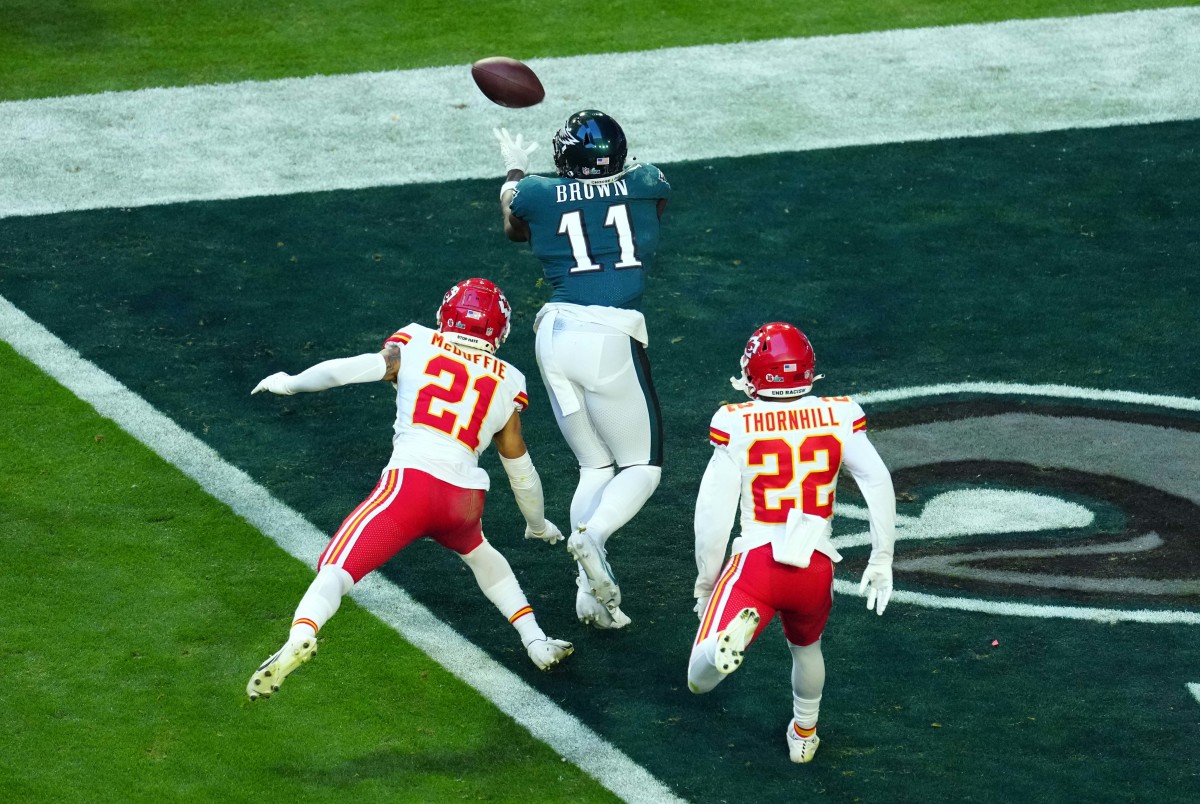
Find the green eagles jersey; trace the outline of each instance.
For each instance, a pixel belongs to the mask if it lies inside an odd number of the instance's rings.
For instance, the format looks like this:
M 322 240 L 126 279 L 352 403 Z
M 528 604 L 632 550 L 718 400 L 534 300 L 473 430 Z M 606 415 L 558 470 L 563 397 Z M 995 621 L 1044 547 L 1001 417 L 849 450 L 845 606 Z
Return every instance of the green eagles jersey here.
M 542 261 L 544 276 L 554 290 L 549 301 L 634 309 L 639 307 L 659 237 L 658 200 L 668 197 L 670 186 L 659 169 L 649 164 L 634 164 L 617 179 L 585 181 L 555 177 L 527 176 L 519 182 L 511 202 L 511 212 L 530 226 L 532 252 Z

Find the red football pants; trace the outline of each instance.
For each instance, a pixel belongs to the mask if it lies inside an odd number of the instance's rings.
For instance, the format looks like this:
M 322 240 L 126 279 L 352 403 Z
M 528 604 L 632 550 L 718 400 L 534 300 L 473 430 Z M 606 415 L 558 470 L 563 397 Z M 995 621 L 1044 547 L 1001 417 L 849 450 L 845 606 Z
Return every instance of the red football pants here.
M 758 636 L 778 610 L 785 634 L 790 643 L 803 646 L 816 642 L 822 634 L 832 607 L 833 563 L 824 553 L 814 552 L 809 567 L 801 568 L 776 562 L 773 558 L 771 544 L 766 544 L 732 556 L 722 571 L 700 625 L 696 639 L 697 644 L 706 637 L 725 628 L 740 611 L 748 607 L 755 607 L 762 618 L 754 637 Z
M 428 537 L 461 555 L 469 553 L 483 542 L 481 523 L 485 494 L 484 490 L 462 488 L 445 482 L 417 469 L 390 470 L 384 473 L 375 489 L 343 522 L 317 561 L 318 570 L 325 565 L 339 566 L 349 573 L 356 582 L 385 563 L 397 553 L 418 538 Z

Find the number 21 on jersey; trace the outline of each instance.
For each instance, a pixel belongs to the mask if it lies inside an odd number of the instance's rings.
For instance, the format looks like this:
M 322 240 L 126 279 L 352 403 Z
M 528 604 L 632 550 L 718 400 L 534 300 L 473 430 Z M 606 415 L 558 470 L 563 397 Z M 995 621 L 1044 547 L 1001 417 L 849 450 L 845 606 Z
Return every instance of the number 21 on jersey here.
M 443 385 L 432 382 L 422 387 L 417 396 L 413 414 L 413 422 L 430 427 L 450 435 L 473 451 L 479 446 L 481 428 L 499 383 L 497 379 L 489 375 L 480 375 L 471 383 L 469 371 L 465 365 L 445 355 L 439 355 L 430 360 L 425 369 L 425 374 L 436 379 L 449 375 L 449 384 Z M 460 423 L 460 417 L 454 408 L 465 399 L 469 389 L 475 392 L 476 398 L 466 421 Z M 442 412 L 435 414 L 432 408 L 435 399 L 443 403 Z
M 557 233 L 568 238 L 576 265 L 570 269 L 570 274 L 603 270 L 603 266 L 596 263 L 590 251 L 590 243 L 584 221 L 582 210 L 574 210 L 561 216 Z M 620 259 L 613 267 L 618 269 L 642 267 L 642 263 L 637 257 L 635 240 L 630 220 L 628 207 L 624 204 L 608 206 L 604 226 L 615 230 L 619 244 Z
M 795 450 L 789 442 L 780 438 L 756 440 L 748 449 L 747 461 L 750 466 L 766 466 L 773 463 L 775 471 L 760 473 L 751 483 L 755 520 L 766 524 L 784 524 L 789 511 L 797 506 L 797 497 L 779 496 L 777 505 L 771 505 L 767 497 L 768 491 L 796 490 L 797 469 L 805 472 L 798 485 L 800 508 L 805 513 L 828 518 L 833 514 L 834 489 L 842 458 L 842 442 L 832 434 L 819 434 L 806 437 Z

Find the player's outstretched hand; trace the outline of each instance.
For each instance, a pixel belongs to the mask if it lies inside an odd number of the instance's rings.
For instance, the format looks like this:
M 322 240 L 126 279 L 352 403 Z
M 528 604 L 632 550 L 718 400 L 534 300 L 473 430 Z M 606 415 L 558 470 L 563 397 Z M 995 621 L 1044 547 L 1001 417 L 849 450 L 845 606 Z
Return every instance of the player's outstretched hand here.
M 696 598 L 696 603 L 694 607 L 694 611 L 700 620 L 702 621 L 711 599 L 711 595 L 708 596 Z
M 869 560 L 859 587 L 860 594 L 865 592 L 867 596 L 866 606 L 868 610 L 874 609 L 878 615 L 883 615 L 893 590 L 893 574 L 890 560 Z
M 284 395 L 293 395 L 289 382 L 292 376 L 284 372 L 278 372 L 265 378 L 258 383 L 252 391 L 252 395 L 264 391 L 268 391 L 275 394 Z
M 562 533 L 558 527 L 548 520 L 545 520 L 545 526 L 543 532 L 536 533 L 527 525 L 525 533 L 525 538 L 542 540 L 552 545 L 560 541 L 564 538 Z
M 521 134 L 517 134 L 515 140 L 505 128 L 493 129 L 493 133 L 500 145 L 502 156 L 504 160 L 506 171 L 518 170 L 524 173 L 528 172 L 529 156 L 538 146 L 537 142 L 525 143 Z

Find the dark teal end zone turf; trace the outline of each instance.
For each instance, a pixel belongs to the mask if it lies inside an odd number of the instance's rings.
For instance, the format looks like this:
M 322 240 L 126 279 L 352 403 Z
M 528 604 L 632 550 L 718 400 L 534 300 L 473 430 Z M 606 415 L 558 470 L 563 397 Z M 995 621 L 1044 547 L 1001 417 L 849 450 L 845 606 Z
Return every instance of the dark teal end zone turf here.
M 586 630 L 574 621 L 573 566 L 564 552 L 520 540 L 520 520 L 498 471 L 484 528 L 508 555 L 547 629 L 574 641 L 578 652 L 560 674 L 537 675 L 455 558 L 422 543 L 401 554 L 385 571 L 425 604 L 691 800 L 785 801 L 833 790 L 839 800 L 897 801 L 1128 800 L 1185 801 L 1200 791 L 1189 757 L 1200 742 L 1188 682 L 1200 681 L 1196 626 L 1092 623 L 944 611 L 894 603 L 883 619 L 867 615 L 859 598 L 839 597 L 825 643 L 829 675 L 822 715 L 820 760 L 798 775 L 782 749 L 790 702 L 788 657 L 777 625 L 770 627 L 736 676 L 709 697 L 692 697 L 683 679 L 693 630 L 691 521 L 694 496 L 707 455 L 706 426 L 716 405 L 735 398 L 727 383 L 748 333 L 768 319 L 798 323 L 814 341 L 825 393 L 853 394 L 914 385 L 976 381 L 1046 384 L 1196 397 L 1198 383 L 1195 298 L 1200 271 L 1200 163 L 1195 122 L 801 153 L 663 166 L 675 189 L 646 300 L 655 383 L 663 406 L 666 456 L 663 485 L 649 506 L 610 545 L 634 626 L 617 635 Z M 562 524 L 573 485 L 573 463 L 553 424 L 532 356 L 531 318 L 547 295 L 528 250 L 503 240 L 492 181 L 443 184 L 0 220 L 0 293 L 328 531 L 369 491 L 390 450 L 391 393 L 383 384 L 288 398 L 249 397 L 258 378 L 332 357 L 374 350 L 399 324 L 429 322 L 445 287 L 468 275 L 485 275 L 504 287 L 516 309 L 513 335 L 503 352 L 532 379 L 526 433 L 547 489 L 550 517 Z M 919 514 L 923 485 L 901 504 L 901 513 Z M 296 604 L 286 596 L 276 601 L 282 617 Z M 852 558 L 838 577 L 858 580 Z

